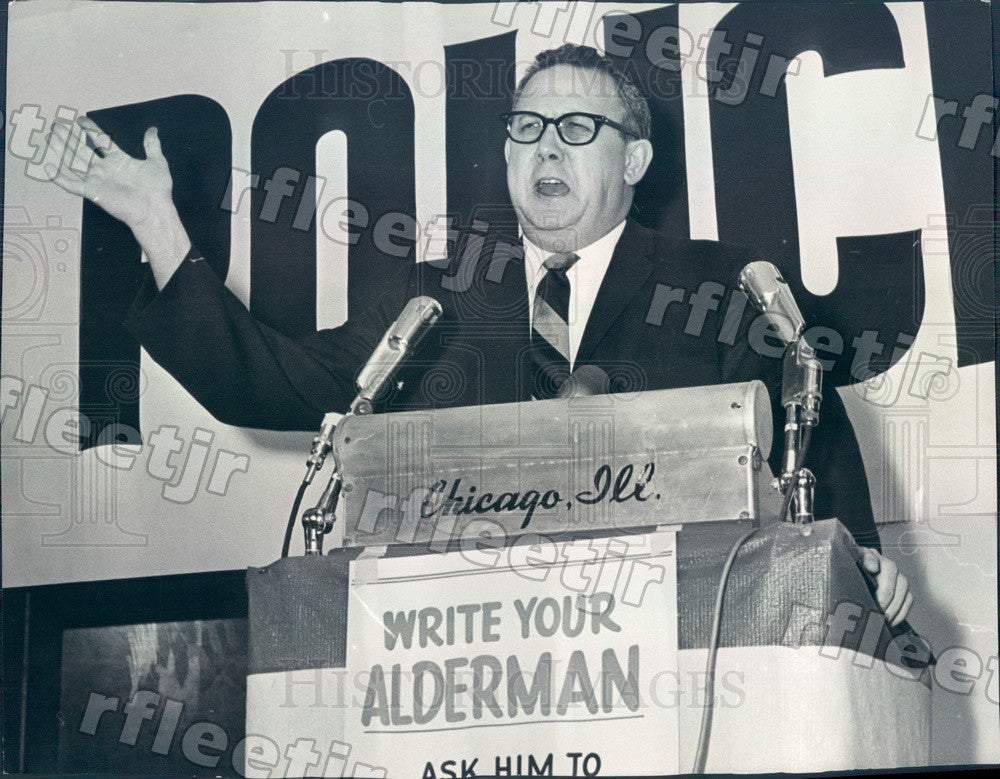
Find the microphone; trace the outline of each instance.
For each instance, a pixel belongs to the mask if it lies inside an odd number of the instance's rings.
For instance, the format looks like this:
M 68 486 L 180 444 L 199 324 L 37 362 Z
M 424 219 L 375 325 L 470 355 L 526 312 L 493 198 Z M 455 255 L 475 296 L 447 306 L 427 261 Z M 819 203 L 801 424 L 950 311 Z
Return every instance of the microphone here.
M 805 329 L 805 321 L 787 283 L 776 266 L 766 261 L 757 261 L 747 264 L 740 273 L 738 286 L 748 297 L 755 307 L 765 315 L 777 332 L 778 336 L 786 346 L 795 342 Z
M 785 499 L 779 518 L 784 519 L 794 491 L 796 498 L 796 516 L 802 521 L 812 521 L 814 477 L 803 465 L 812 430 L 819 424 L 819 412 L 822 399 L 822 367 L 814 350 L 803 337 L 805 321 L 790 289 L 777 268 L 771 262 L 757 261 L 747 264 L 740 273 L 738 285 L 754 305 L 767 319 L 785 345 L 781 401 L 786 413 L 783 465 L 778 482 Z
M 387 330 L 358 375 L 356 382 L 359 390 L 347 414 L 372 414 L 372 402 L 394 379 L 402 364 L 413 354 L 421 340 L 442 315 L 442 307 L 438 301 L 428 296 L 419 296 L 409 300 L 395 321 Z M 315 474 L 320 470 L 327 455 L 332 448 L 336 426 L 341 418 L 340 414 L 332 412 L 325 415 L 319 432 L 313 440 L 311 454 L 307 461 L 306 482 L 310 482 Z
M 428 296 L 420 296 L 410 299 L 394 323 L 388 329 L 357 377 L 358 394 L 351 406 L 351 413 L 360 414 L 371 413 L 371 401 L 385 390 L 407 358 L 411 355 L 427 332 L 438 320 L 442 313 L 442 307 L 438 301 Z
M 739 287 L 749 298 L 753 304 L 768 320 L 786 347 L 782 388 L 782 406 L 795 406 L 800 410 L 803 424 L 813 426 L 818 425 L 820 404 L 822 397 L 822 367 L 813 348 L 803 336 L 805 325 L 804 318 L 787 283 L 773 264 L 765 261 L 756 261 L 745 266 L 739 276 Z

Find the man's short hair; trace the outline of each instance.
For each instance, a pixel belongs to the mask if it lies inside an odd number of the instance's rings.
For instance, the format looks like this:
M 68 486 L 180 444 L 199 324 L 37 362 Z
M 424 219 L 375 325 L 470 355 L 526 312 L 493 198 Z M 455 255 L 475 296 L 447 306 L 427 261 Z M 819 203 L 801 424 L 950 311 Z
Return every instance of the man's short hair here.
M 624 126 L 640 138 L 649 139 L 651 134 L 651 119 L 649 107 L 646 99 L 629 76 L 620 71 L 610 58 L 599 53 L 595 48 L 567 43 L 557 48 L 539 53 L 518 84 L 514 93 L 513 100 L 515 106 L 528 81 L 536 74 L 546 69 L 562 64 L 606 74 L 615 84 L 618 94 L 625 108 Z

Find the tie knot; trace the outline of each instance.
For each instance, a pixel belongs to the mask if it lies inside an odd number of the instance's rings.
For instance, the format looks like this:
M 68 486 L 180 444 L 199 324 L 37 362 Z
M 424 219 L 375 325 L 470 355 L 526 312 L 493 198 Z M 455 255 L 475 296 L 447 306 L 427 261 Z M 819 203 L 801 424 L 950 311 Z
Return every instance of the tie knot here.
M 559 271 L 564 272 L 568 270 L 575 262 L 579 260 L 579 255 L 567 252 L 568 253 L 559 253 L 551 255 L 545 259 L 543 263 L 546 269 L 552 271 Z

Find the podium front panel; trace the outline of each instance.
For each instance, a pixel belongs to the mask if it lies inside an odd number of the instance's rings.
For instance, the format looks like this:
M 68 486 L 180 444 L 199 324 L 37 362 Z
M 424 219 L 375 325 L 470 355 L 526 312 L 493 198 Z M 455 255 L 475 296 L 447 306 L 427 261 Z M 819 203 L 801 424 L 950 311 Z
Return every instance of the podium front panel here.
M 771 410 L 766 389 L 760 380 L 743 383 L 436 410 L 347 417 L 337 425 L 333 454 L 343 479 L 342 501 L 345 543 L 352 546 L 440 543 L 489 525 L 492 534 L 510 538 L 522 533 L 548 533 L 622 529 L 681 523 L 773 519 L 781 502 L 766 461 L 772 444 Z
M 925 764 L 929 753 L 930 667 L 912 660 L 915 636 L 889 630 L 855 562 L 854 541 L 840 523 L 830 519 L 810 526 L 774 525 L 758 530 L 738 556 L 727 588 L 717 678 L 715 719 L 708 767 L 716 771 L 810 771 Z M 349 750 L 344 733 L 332 727 L 339 707 L 357 705 L 358 690 L 346 675 L 349 563 L 361 550 L 339 550 L 322 558 L 292 558 L 249 572 L 250 624 L 247 732 L 266 736 L 283 750 L 305 732 L 324 732 L 332 750 Z M 747 528 L 729 525 L 685 527 L 677 536 L 677 630 L 680 653 L 678 669 L 662 669 L 661 687 L 644 691 L 651 705 L 678 706 L 681 770 L 687 771 L 704 703 L 696 691 L 704 686 L 704 663 L 719 572 L 734 541 Z M 360 761 L 377 773 L 377 756 L 355 754 L 343 762 Z M 633 773 L 659 773 L 637 754 Z M 645 614 L 650 632 L 667 615 Z M 386 556 L 414 553 L 414 549 L 389 546 Z M 469 756 L 476 753 L 475 730 L 470 730 Z M 882 723 L 877 734 L 871 733 L 873 722 Z

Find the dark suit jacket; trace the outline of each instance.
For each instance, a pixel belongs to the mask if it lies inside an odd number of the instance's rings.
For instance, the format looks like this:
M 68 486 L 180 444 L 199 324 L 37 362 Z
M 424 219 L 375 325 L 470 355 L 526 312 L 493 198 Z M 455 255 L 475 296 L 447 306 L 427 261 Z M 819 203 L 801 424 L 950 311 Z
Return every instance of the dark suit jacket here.
M 125 323 L 153 358 L 166 369 L 216 418 L 233 425 L 285 430 L 316 430 L 325 412 L 345 410 L 356 395 L 355 378 L 374 347 L 409 298 L 423 293 L 440 300 L 445 313 L 401 374 L 402 386 L 380 402 L 380 411 L 395 411 L 521 401 L 531 398 L 530 344 L 524 267 L 519 241 L 494 238 L 486 242 L 477 262 L 407 264 L 367 311 L 351 317 L 345 325 L 293 341 L 255 319 L 204 262 L 185 261 L 158 295 L 150 278 Z M 756 315 L 747 305 L 738 332 L 722 332 L 738 272 L 752 258 L 746 249 L 710 242 L 668 238 L 629 221 L 617 245 L 577 352 L 575 367 L 594 364 L 609 374 L 612 392 L 708 385 L 762 378 L 771 391 L 776 416 L 772 468 L 779 471 L 783 412 L 779 404 L 781 361 L 763 358 L 748 345 L 747 328 Z M 821 423 L 814 434 L 807 462 L 818 478 L 816 517 L 838 516 L 862 544 L 878 546 L 865 475 L 855 436 L 836 391 L 826 388 Z M 707 310 L 702 323 L 685 302 L 656 307 L 654 301 L 670 289 L 694 293 L 705 283 L 722 298 L 716 310 Z

